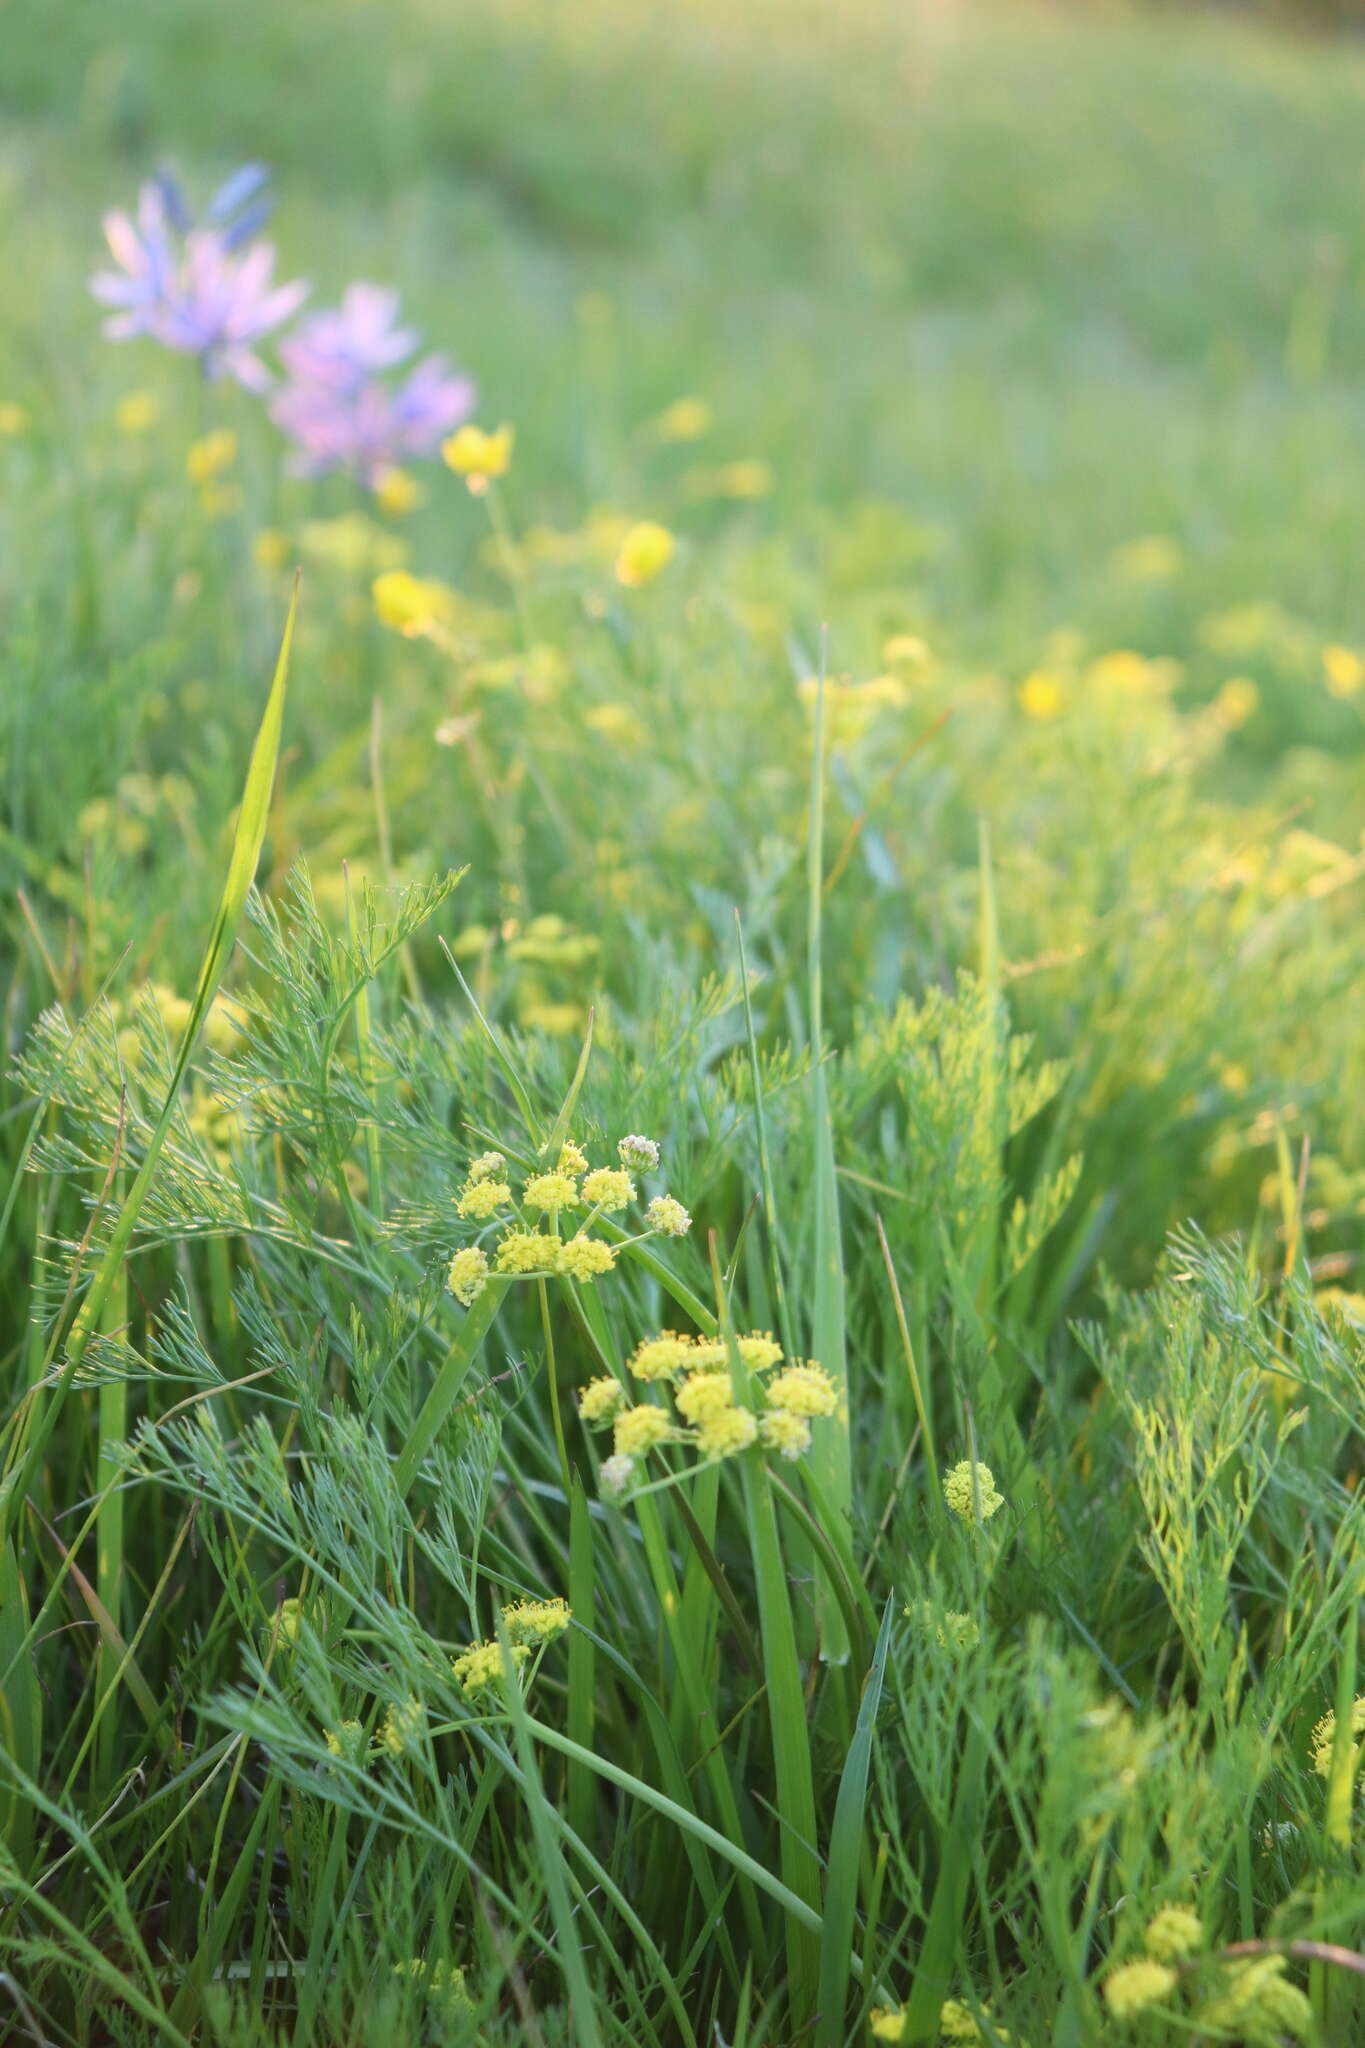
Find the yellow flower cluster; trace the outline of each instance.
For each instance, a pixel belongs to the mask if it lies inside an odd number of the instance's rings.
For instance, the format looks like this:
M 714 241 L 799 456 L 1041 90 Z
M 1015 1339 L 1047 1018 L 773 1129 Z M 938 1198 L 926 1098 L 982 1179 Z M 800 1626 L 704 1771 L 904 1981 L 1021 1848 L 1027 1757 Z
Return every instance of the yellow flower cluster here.
M 1315 1771 L 1324 1777 L 1329 1777 L 1336 1736 L 1336 1710 L 1330 1710 L 1315 1724 L 1310 1741 L 1311 1760 Z M 1351 1735 L 1354 1740 L 1365 1734 L 1365 1696 L 1360 1696 L 1354 1701 L 1351 1718 Z
M 1004 1504 L 1004 1497 L 996 1490 L 992 1472 L 988 1466 L 963 1459 L 943 1475 L 942 1485 L 944 1501 L 950 1510 L 969 1526 L 989 1520 Z
M 1177 1972 L 1167 1964 L 1149 1956 L 1119 1966 L 1104 1979 L 1103 1996 L 1115 2018 L 1125 2019 L 1167 1999 L 1178 1983 Z
M 982 2044 L 986 2039 L 970 2009 L 958 1999 L 948 1999 L 942 2005 L 939 2015 L 939 2036 L 944 2041 L 962 2044 Z M 905 2009 L 874 2007 L 869 2016 L 871 2034 L 876 2041 L 901 2042 L 905 2037 Z M 992 2019 L 993 2037 L 999 2043 L 1009 2043 L 1009 2032 Z
M 402 1756 L 414 1743 L 420 1734 L 425 1720 L 425 1710 L 421 1702 L 412 1695 L 404 1701 L 396 1703 L 389 1708 L 379 1734 L 379 1741 L 382 1748 L 395 1758 Z
M 731 1353 L 725 1340 L 666 1332 L 642 1341 L 628 1362 L 625 1381 L 670 1384 L 674 1405 L 651 1401 L 631 1404 L 628 1384 L 606 1376 L 592 1380 L 581 1390 L 578 1411 L 589 1428 L 613 1427 L 613 1454 L 601 1466 L 602 1491 L 610 1498 L 624 1493 L 636 1476 L 636 1464 L 664 1443 L 687 1445 L 705 1460 L 736 1456 L 755 1445 L 792 1460 L 809 1451 L 812 1441 L 811 1419 L 835 1414 L 839 1395 L 831 1376 L 813 1363 L 794 1362 L 766 1382 L 758 1378 L 783 1362 L 783 1350 L 770 1333 L 750 1333 L 736 1339 L 735 1350 L 749 1385 L 737 1388 L 731 1370 Z
M 557 1638 L 567 1630 L 572 1619 L 571 1610 L 561 1597 L 543 1601 L 524 1600 L 502 1607 L 501 1614 L 508 1638 L 508 1654 L 513 1668 L 519 1670 L 531 1657 L 533 1650 Z M 454 1676 L 466 1696 L 473 1697 L 481 1691 L 502 1687 L 506 1673 L 503 1650 L 496 1638 L 472 1643 L 451 1661 Z
M 631 1133 L 617 1143 L 618 1166 L 593 1166 L 582 1146 L 571 1140 L 561 1143 L 553 1165 L 528 1176 L 518 1198 L 509 1177 L 507 1157 L 494 1149 L 477 1155 L 471 1162 L 454 1206 L 461 1220 L 483 1224 L 508 1211 L 514 1212 L 490 1256 L 478 1245 L 455 1253 L 448 1270 L 448 1289 L 463 1306 L 470 1307 L 486 1287 L 491 1271 L 504 1277 L 557 1276 L 586 1285 L 614 1268 L 619 1247 L 590 1233 L 599 1215 L 619 1216 L 638 1199 L 633 1171 L 657 1169 L 660 1151 L 655 1140 Z M 673 1197 L 657 1196 L 646 1207 L 644 1234 L 682 1235 L 690 1226 L 690 1215 Z M 584 1209 L 589 1212 L 575 1234 L 561 1241 L 558 1227 L 561 1216 Z M 545 1219 L 545 1228 L 528 1228 L 527 1219 Z

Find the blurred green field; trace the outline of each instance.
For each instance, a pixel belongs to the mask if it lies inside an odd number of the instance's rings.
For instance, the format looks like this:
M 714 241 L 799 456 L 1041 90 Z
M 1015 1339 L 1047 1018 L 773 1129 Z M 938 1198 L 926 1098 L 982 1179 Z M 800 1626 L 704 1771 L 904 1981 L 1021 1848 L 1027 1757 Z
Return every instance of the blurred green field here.
M 605 0 L 240 0 L 7 0 L 0 8 L 0 871 L 0 1360 L 7 1416 L 0 1530 L 0 2037 L 39 2042 L 806 2044 L 913 2041 L 1355 2043 L 1365 2014 L 1351 1966 L 1301 1946 L 1361 1947 L 1359 1748 L 1313 1732 L 1329 1709 L 1357 1735 L 1365 1097 L 1359 890 L 1365 871 L 1365 49 L 1200 13 L 880 0 L 680 0 L 666 12 Z M 387 284 L 517 438 L 496 515 L 437 462 L 401 515 L 343 479 L 292 479 L 261 404 L 146 342 L 107 343 L 88 292 L 104 213 L 167 161 L 199 196 L 248 159 L 273 169 L 280 268 L 329 305 L 355 277 Z M 616 1507 L 569 1394 L 664 1328 L 727 1315 L 835 1371 L 831 1444 L 790 1468 L 747 1448 Z M 628 1132 L 653 1132 L 693 1233 L 620 1252 L 617 1271 L 452 1301 L 445 1266 L 476 1239 L 451 1206 L 474 1153 L 495 1145 L 530 1173 L 576 1136 L 599 1165 Z M 194 1066 L 176 1068 L 297 565 L 303 592 L 256 902 Z M 576 1623 L 528 1688 L 472 1714 L 449 1660 L 504 1595 L 570 1599 Z M 448 586 L 441 629 L 395 632 L 373 585 L 400 569 Z M 615 573 L 623 532 L 657 520 L 678 551 L 646 588 Z M 940 1467 L 994 1471 L 1007 1513 L 946 1510 Z M 1198 1907 L 1200 1940 L 1167 1957 L 1149 1923 L 1164 1906 Z M 1287 1975 L 1223 1949 L 1286 1942 Z

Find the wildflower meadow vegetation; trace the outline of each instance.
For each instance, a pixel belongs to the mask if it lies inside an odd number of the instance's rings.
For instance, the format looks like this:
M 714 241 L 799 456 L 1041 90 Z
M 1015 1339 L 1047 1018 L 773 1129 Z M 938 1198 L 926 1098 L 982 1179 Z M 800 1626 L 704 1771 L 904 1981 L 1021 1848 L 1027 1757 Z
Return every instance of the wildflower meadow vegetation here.
M 676 2 L 245 0 L 12 0 L 0 13 L 0 767 L 0 1367 L 0 2039 L 49 2047 L 839 2048 L 873 2041 L 1065 2048 L 1365 2042 L 1361 1440 L 1365 1255 L 1365 50 L 1209 16 L 925 0 Z

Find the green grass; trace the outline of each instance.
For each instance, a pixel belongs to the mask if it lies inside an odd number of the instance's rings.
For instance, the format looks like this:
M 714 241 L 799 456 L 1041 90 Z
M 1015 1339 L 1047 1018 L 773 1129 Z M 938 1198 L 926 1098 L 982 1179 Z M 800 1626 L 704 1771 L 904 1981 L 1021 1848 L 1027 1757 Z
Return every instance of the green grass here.
M 1365 734 L 1348 651 L 1365 648 L 1359 474 L 1365 427 L 1364 51 L 1199 16 L 922 4 L 679 6 L 112 0 L 67 11 L 9 0 L 0 73 L 0 211 L 10 280 L 0 312 L 0 988 L 0 1370 L 0 2037 L 54 2044 L 844 2045 L 870 2035 L 1055 2045 L 1358 2042 L 1365 2017 L 1358 1734 L 1365 1135 L 1359 928 Z M 105 344 L 87 290 L 102 212 L 168 156 L 200 191 L 248 155 L 274 167 L 281 263 L 326 302 L 354 276 L 394 282 L 427 336 L 479 379 L 481 423 L 516 425 L 512 470 L 490 506 L 437 466 L 405 518 L 288 475 L 262 409 L 149 347 Z M 463 1307 L 446 1269 L 506 1226 L 455 1210 L 473 1157 L 502 1152 L 512 1200 L 573 1141 L 601 1168 L 631 1132 L 661 1145 L 630 1209 L 514 1227 L 591 1238 L 611 1270 L 500 1275 Z M 807 1457 L 743 1439 L 770 1407 L 736 1339 L 764 1331 L 832 1376 Z M 374 577 L 402 565 L 455 591 L 449 628 L 404 638 L 376 614 Z M 670 1330 L 711 1346 L 695 1436 L 639 1345 Z M 614 1490 L 613 1441 L 578 1412 L 585 1385 L 669 1434 Z M 612 562 L 632 519 L 660 520 L 680 544 L 657 580 L 626 588 Z M 1148 1926 L 1167 1905 L 1198 1910 L 1196 1952 L 1142 1975 Z M 189 480 L 191 444 L 225 425 L 238 449 L 214 487 Z M 659 417 L 684 396 L 712 410 L 699 439 L 669 442 Z M 516 1602 L 565 1600 L 573 1621 L 517 1634 Z M 640 1204 L 668 1190 L 691 1228 L 647 1232 Z M 271 692 L 297 562 L 304 575 L 292 647 Z M 137 391 L 157 402 L 140 432 L 117 411 Z M 734 1447 L 706 1458 L 708 1400 Z

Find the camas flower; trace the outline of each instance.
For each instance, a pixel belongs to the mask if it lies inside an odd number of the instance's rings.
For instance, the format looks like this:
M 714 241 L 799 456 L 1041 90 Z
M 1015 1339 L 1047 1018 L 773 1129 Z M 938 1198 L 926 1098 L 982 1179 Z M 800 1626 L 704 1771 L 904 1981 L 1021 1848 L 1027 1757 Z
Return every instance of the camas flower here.
M 108 339 L 151 338 L 176 351 L 197 357 L 207 378 L 229 375 L 250 391 L 263 391 L 271 380 L 255 346 L 295 312 L 309 289 L 303 282 L 274 285 L 274 246 L 255 238 L 269 211 L 262 192 L 268 175 L 260 166 L 246 166 L 220 187 L 207 208 L 202 225 L 195 225 L 176 182 L 166 173 L 142 186 L 135 218 L 125 211 L 111 211 L 104 219 L 105 234 L 117 269 L 98 272 L 89 282 L 93 296 L 112 310 L 103 327 Z
M 338 469 L 349 471 L 370 489 L 379 489 L 405 458 L 432 456 L 443 437 L 473 408 L 474 388 L 469 379 L 454 373 L 443 355 L 427 355 L 395 386 L 384 377 L 412 354 L 419 342 L 415 329 L 394 326 L 398 294 L 361 281 L 348 288 L 340 307 L 312 313 L 279 347 L 288 378 L 271 405 L 272 418 L 295 445 L 294 469 L 311 476 Z

